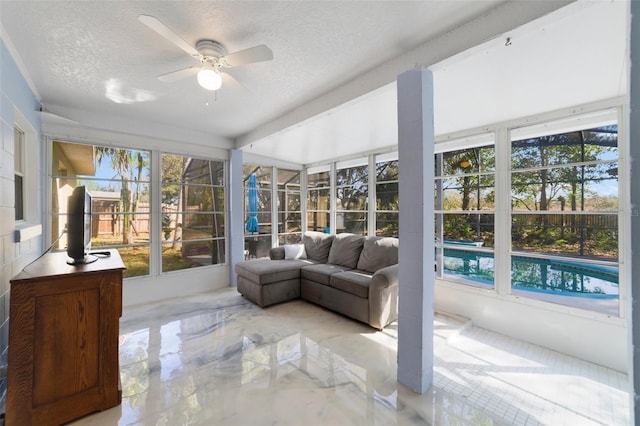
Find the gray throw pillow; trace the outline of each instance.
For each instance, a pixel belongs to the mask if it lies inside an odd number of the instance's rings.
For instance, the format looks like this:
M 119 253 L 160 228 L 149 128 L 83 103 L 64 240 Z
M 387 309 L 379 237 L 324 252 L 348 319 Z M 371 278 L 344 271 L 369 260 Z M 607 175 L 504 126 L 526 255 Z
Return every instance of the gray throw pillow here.
M 398 263 L 398 239 L 389 237 L 369 237 L 364 241 L 364 246 L 357 265 L 357 269 L 373 273 L 382 268 L 393 265 Z
M 345 266 L 351 268 L 356 268 L 363 246 L 365 240 L 364 236 L 347 233 L 342 233 L 337 235 L 336 235 L 331 247 L 328 258 L 328 263 L 338 265 Z
M 308 259 L 315 260 L 323 263 L 327 263 L 329 253 L 333 240 L 335 236 L 333 235 L 312 231 L 307 231 L 303 236 L 303 242 Z

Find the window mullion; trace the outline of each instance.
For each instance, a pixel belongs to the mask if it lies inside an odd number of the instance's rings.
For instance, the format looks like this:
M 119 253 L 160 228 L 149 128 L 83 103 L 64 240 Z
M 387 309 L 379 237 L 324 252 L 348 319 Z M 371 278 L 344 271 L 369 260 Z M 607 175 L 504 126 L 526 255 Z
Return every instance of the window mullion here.
M 436 203 L 435 208 L 435 231 L 437 238 L 437 243 L 442 244 L 444 243 L 444 232 L 443 228 L 444 224 L 443 217 L 443 190 L 442 179 L 436 179 L 435 186 Z M 436 278 L 442 278 L 444 269 L 444 251 L 442 247 L 438 247 L 436 250 Z M 435 176 L 442 176 L 443 170 L 443 153 L 437 153 L 435 159 Z
M 304 169 L 300 171 L 300 200 L 301 222 L 301 239 L 305 232 L 308 228 L 308 220 L 307 216 L 308 212 L 307 206 L 308 194 L 308 168 L 305 167 Z
M 367 236 L 375 236 L 377 227 L 376 218 L 377 195 L 376 194 L 376 164 L 375 155 L 369 155 L 368 170 L 368 186 L 367 219 Z
M 278 169 L 274 165 L 271 169 L 271 214 L 271 247 L 276 247 L 279 243 L 279 210 L 278 203 L 279 199 L 278 186 Z
M 618 243 L 619 285 L 619 316 L 625 318 L 631 314 L 631 307 L 630 303 L 627 299 L 630 293 L 627 286 L 631 284 L 629 273 L 631 269 L 624 264 L 631 266 L 631 254 L 632 254 L 630 233 L 632 216 L 636 216 L 637 210 L 627 211 L 630 205 L 631 191 L 630 184 L 631 180 L 629 174 L 629 134 L 627 117 L 622 106 L 620 106 L 616 109 L 618 124 L 618 164 L 619 170 L 618 189 L 619 198 L 618 207 L 618 225 L 619 239 Z
M 149 186 L 151 198 L 150 218 L 149 247 L 150 252 L 149 255 L 150 259 L 149 272 L 150 276 L 157 276 L 161 274 L 162 251 L 161 247 L 162 243 L 162 227 L 161 214 L 162 208 L 161 193 L 162 189 L 161 178 L 161 171 L 160 160 L 161 156 L 158 150 L 155 150 L 150 153 L 150 173 L 151 177 Z
M 336 185 L 337 177 L 337 172 L 336 163 L 332 162 L 330 166 L 330 233 L 334 234 L 336 233 L 337 219 L 337 189 Z
M 511 210 L 511 186 L 510 182 L 511 162 L 511 146 L 508 128 L 501 128 L 496 130 L 495 161 L 496 166 L 495 175 L 495 211 L 494 222 L 495 226 L 494 277 L 494 287 L 497 293 L 501 295 L 510 294 L 511 288 Z

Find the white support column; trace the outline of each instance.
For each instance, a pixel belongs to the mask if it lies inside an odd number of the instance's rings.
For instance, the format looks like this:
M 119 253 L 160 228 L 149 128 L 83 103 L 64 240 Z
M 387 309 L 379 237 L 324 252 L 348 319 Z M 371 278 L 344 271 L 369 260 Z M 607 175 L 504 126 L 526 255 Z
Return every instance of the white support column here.
M 640 425 L 640 351 L 640 185 L 637 184 L 640 180 L 640 2 L 630 1 L 630 44 L 629 48 L 631 68 L 629 74 L 629 102 L 628 129 L 630 184 L 630 231 L 631 259 L 630 266 L 624 266 L 631 269 L 630 295 L 628 304 L 629 312 L 627 324 L 629 332 L 629 350 L 628 373 L 631 385 L 630 394 L 632 424 Z
M 434 259 L 434 142 L 433 115 L 433 76 L 428 69 L 408 71 L 398 76 L 397 84 L 398 104 L 399 192 L 400 207 L 399 230 L 400 241 L 399 252 L 399 283 L 398 358 L 398 380 L 416 392 L 423 393 L 431 386 L 433 379 L 433 353 Z
M 244 259 L 244 220 L 243 201 L 244 197 L 243 178 L 243 152 L 233 148 L 230 152 L 229 169 L 228 200 L 227 223 L 229 224 L 227 233 L 228 249 L 228 259 L 230 270 L 230 282 L 233 287 L 237 286 L 237 278 L 234 269 L 236 263 Z

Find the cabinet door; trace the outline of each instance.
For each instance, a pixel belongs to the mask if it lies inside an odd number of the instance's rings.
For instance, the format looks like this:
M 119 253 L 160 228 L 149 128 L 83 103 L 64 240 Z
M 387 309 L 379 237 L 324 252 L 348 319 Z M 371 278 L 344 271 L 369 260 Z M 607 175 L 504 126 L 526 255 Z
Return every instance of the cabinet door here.
M 98 287 L 88 289 L 41 296 L 36 298 L 35 307 L 34 357 L 33 368 L 33 406 L 38 407 L 71 396 L 95 390 L 94 397 L 98 395 L 97 390 L 99 383 L 100 292 Z
M 18 424 L 32 424 L 43 425 L 64 423 L 95 411 L 107 409 L 120 403 L 118 360 L 118 325 L 121 309 L 122 271 L 106 271 L 98 273 L 68 275 L 63 278 L 52 278 L 12 288 L 11 300 L 9 361 L 11 368 L 7 401 L 7 425 Z

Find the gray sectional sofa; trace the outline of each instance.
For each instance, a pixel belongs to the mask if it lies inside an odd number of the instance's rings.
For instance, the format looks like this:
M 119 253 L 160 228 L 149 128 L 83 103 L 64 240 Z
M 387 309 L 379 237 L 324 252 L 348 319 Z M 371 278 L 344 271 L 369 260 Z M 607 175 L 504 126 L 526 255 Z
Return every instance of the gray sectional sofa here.
M 397 319 L 398 281 L 398 240 L 394 238 L 366 237 L 347 233 L 332 235 L 316 232 L 305 232 L 301 246 L 285 246 L 271 249 L 269 258 L 250 260 L 237 263 L 235 269 L 237 274 L 238 290 L 243 296 L 262 307 L 295 299 L 301 298 L 365 323 L 380 330 Z

